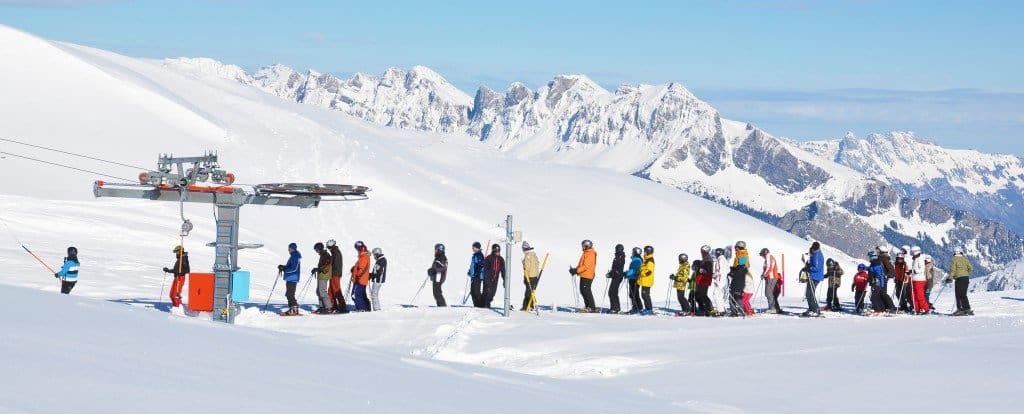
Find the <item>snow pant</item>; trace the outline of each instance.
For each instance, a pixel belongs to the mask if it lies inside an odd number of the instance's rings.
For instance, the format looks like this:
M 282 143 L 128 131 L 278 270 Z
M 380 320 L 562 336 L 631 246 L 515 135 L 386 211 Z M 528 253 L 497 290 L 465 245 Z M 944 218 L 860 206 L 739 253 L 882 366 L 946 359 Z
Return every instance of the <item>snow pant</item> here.
M 820 311 L 816 296 L 816 289 L 819 282 L 812 279 L 809 279 L 806 283 L 805 296 L 808 306 L 808 311 L 810 312 L 819 313 Z
M 497 289 L 498 283 L 498 279 L 499 278 L 495 277 L 491 279 L 485 280 L 483 293 L 482 300 L 482 307 L 486 308 L 490 308 Z
M 610 307 L 610 311 L 614 313 L 620 312 L 621 310 L 620 306 L 619 293 L 620 286 L 623 280 L 623 277 L 612 277 L 609 284 L 609 289 L 608 291 Z
M 695 289 L 693 289 L 688 291 L 687 297 L 690 308 L 690 312 L 695 314 L 697 310 L 696 295 Z
M 881 312 L 887 309 L 881 295 L 885 293 L 885 289 L 872 285 L 871 288 L 871 294 L 870 298 L 872 306 L 872 310 L 876 312 Z
M 866 293 L 866 290 L 856 290 L 854 300 L 855 298 L 855 308 L 857 312 L 862 312 L 865 306 L 864 301 Z M 872 296 L 872 307 L 875 308 L 875 300 Z
M 371 307 L 370 305 L 372 311 L 377 311 L 381 310 L 381 308 L 379 296 L 379 292 L 382 287 L 383 283 L 375 282 L 371 281 L 370 286 L 370 299 Z
M 473 303 L 473 307 L 483 307 L 483 280 L 478 278 L 473 277 L 471 280 L 470 293 Z
M 966 311 L 972 310 L 968 298 L 967 293 L 969 285 L 969 277 L 959 277 L 954 280 L 954 289 L 956 301 L 956 306 L 957 310 Z
M 333 308 L 333 304 L 331 302 L 329 291 L 330 280 L 323 280 L 317 279 L 317 297 L 319 298 L 320 304 L 321 309 L 329 309 Z
M 432 291 L 435 302 L 437 307 L 447 307 L 446 301 L 443 295 L 443 291 L 442 287 L 444 282 L 444 280 L 440 281 L 432 281 Z
M 592 290 L 593 279 L 581 278 L 579 280 L 579 291 L 583 298 L 584 304 L 585 309 L 596 309 L 596 306 Z
M 643 303 L 644 310 L 651 311 L 653 310 L 653 304 L 650 292 L 651 292 L 651 287 L 641 287 L 641 296 Z
M 772 296 L 774 303 L 776 311 L 780 313 L 783 311 L 779 303 L 778 299 L 782 291 L 782 285 L 777 283 L 772 292 Z
M 631 302 L 631 312 L 637 312 L 641 310 L 641 305 L 640 288 L 637 280 L 633 279 L 629 279 L 629 298 Z
M 753 315 L 754 313 L 751 303 L 751 301 L 753 294 L 751 293 L 742 293 L 742 301 L 744 312 L 748 315 Z
M 778 280 L 769 278 L 765 280 L 765 295 L 767 299 L 768 305 L 768 309 L 778 310 L 778 301 L 777 299 L 778 295 L 775 291 L 775 289 L 778 284 Z
M 531 297 L 535 298 L 535 292 L 539 283 L 539 277 L 535 277 L 533 278 L 524 279 L 523 283 L 524 285 L 524 293 L 523 304 L 521 310 L 528 311 L 533 309 L 537 304 L 534 298 L 534 303 L 530 303 L 531 301 Z
M 178 307 L 182 305 L 182 292 L 185 281 L 185 276 L 174 276 L 172 282 L 169 295 L 171 302 L 173 307 Z M 71 291 L 69 287 L 68 292 L 64 292 L 64 290 L 62 287 L 62 293 L 67 293 Z
M 677 294 L 677 299 L 681 307 L 681 312 L 685 314 L 691 313 L 692 309 L 688 300 L 687 295 L 685 290 L 676 290 Z
M 368 299 L 366 293 L 366 286 L 358 283 L 354 283 L 352 290 L 352 297 L 357 311 L 370 311 L 371 307 Z
M 701 316 L 708 316 L 713 309 L 712 302 L 708 294 L 709 286 L 697 285 L 696 295 L 697 309 L 696 315 Z
M 741 276 L 730 277 L 729 288 L 729 308 L 731 313 L 738 315 L 744 312 L 742 302 L 743 304 L 743 293 L 745 285 L 745 277 Z
M 77 281 L 72 281 L 62 280 L 61 283 L 61 293 L 64 294 L 70 294 L 71 291 L 75 285 Z
M 828 288 L 827 293 L 826 305 L 833 311 L 839 311 L 841 308 L 841 304 L 838 298 L 838 286 L 831 286 L 831 284 Z
M 925 295 L 925 292 L 927 281 L 912 281 L 913 294 L 912 297 L 915 310 L 919 312 L 929 312 L 930 310 L 929 304 Z
M 348 312 L 347 305 L 341 286 L 341 276 L 332 276 L 329 282 L 328 294 L 331 305 L 335 311 L 343 313 Z
M 286 287 L 285 294 L 289 308 L 293 308 L 298 306 L 298 303 L 295 297 L 296 290 L 298 282 L 285 282 Z
M 908 280 L 904 282 L 899 281 L 895 282 L 895 289 L 894 293 L 897 295 L 899 302 L 899 311 L 910 311 L 912 305 L 911 298 L 912 293 L 911 284 Z

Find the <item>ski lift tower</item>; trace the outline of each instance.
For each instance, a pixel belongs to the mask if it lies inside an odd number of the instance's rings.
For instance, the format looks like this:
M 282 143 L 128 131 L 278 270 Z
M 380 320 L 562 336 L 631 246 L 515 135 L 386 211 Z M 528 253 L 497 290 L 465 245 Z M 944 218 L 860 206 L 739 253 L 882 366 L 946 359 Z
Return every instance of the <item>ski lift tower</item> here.
M 185 202 L 211 204 L 216 207 L 216 241 L 207 245 L 215 248 L 214 277 L 214 320 L 233 323 L 238 310 L 231 298 L 233 273 L 238 270 L 238 250 L 246 248 L 257 248 L 263 245 L 238 243 L 240 208 L 245 205 L 262 205 L 307 208 L 314 208 L 324 201 L 351 201 L 367 199 L 368 187 L 336 184 L 280 183 L 250 186 L 234 186 L 235 176 L 219 167 L 217 153 L 209 152 L 200 157 L 176 157 L 161 154 L 158 159 L 157 170 L 139 173 L 139 183 L 108 183 L 96 180 L 93 187 L 94 196 L 153 200 L 179 203 L 182 222 L 181 236 L 186 236 L 192 229 L 192 223 L 184 217 L 183 208 Z

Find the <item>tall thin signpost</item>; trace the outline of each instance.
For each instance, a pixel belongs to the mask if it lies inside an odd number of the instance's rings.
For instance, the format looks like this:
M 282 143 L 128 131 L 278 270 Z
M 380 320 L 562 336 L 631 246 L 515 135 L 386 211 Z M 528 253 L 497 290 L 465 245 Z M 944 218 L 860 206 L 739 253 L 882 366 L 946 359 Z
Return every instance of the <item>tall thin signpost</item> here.
M 510 293 L 511 281 L 512 277 L 511 270 L 515 266 L 512 266 L 512 246 L 514 242 L 514 235 L 512 225 L 512 215 L 507 215 L 505 224 L 506 234 L 506 269 L 504 281 L 504 304 L 503 317 L 510 317 L 511 298 Z

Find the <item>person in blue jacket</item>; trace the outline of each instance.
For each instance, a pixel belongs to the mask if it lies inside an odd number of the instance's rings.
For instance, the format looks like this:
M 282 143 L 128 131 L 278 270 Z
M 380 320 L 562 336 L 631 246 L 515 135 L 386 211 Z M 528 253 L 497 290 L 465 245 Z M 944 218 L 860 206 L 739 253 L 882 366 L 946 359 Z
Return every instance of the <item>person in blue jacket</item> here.
M 61 269 L 53 275 L 61 280 L 61 294 L 70 294 L 77 281 L 80 264 L 77 254 L 78 252 L 76 247 L 71 246 L 67 248 L 67 255 L 61 268 Z
M 297 285 L 300 279 L 300 265 L 301 255 L 298 251 L 296 242 L 288 244 L 289 258 L 286 264 L 278 266 L 279 271 L 283 273 L 283 278 L 286 283 L 286 291 L 285 295 L 287 299 L 289 308 L 287 311 L 282 313 L 282 315 L 293 316 L 299 315 L 298 309 L 299 309 L 297 301 L 295 297 L 295 293 Z
M 470 293 L 474 307 L 484 307 L 483 294 L 484 270 L 484 264 L 485 258 L 481 250 L 483 246 L 478 242 L 473 242 L 472 247 L 473 252 L 469 269 L 466 275 L 471 278 Z
M 874 315 L 880 315 L 886 312 L 895 312 L 895 305 L 886 290 L 886 275 L 885 268 L 877 251 L 871 251 L 869 254 L 870 265 L 868 266 L 869 280 L 869 285 L 871 288 L 871 302 Z
M 821 250 L 819 242 L 814 242 L 810 249 L 810 257 L 807 264 L 808 266 L 809 279 L 806 286 L 806 290 L 805 294 L 808 305 L 808 310 L 801 316 L 815 317 L 820 315 L 820 311 L 816 296 L 816 291 L 818 284 L 825 278 L 825 263 L 823 254 Z
M 642 254 L 643 254 L 642 248 L 636 247 L 632 248 L 632 255 L 629 267 L 624 277 L 628 280 L 629 286 L 629 296 L 631 303 L 631 309 L 627 314 L 636 314 L 641 312 L 642 308 L 640 293 L 640 287 L 638 282 L 643 262 Z

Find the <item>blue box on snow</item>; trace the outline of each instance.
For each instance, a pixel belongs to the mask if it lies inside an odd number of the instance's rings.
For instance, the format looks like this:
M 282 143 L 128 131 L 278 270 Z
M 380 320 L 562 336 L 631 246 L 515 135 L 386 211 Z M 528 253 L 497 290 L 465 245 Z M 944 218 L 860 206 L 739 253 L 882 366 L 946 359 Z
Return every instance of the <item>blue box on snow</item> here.
M 232 276 L 232 288 L 231 297 L 234 302 L 245 302 L 249 300 L 250 294 L 250 272 L 241 270 L 233 273 Z

